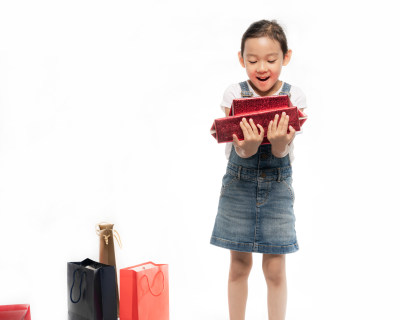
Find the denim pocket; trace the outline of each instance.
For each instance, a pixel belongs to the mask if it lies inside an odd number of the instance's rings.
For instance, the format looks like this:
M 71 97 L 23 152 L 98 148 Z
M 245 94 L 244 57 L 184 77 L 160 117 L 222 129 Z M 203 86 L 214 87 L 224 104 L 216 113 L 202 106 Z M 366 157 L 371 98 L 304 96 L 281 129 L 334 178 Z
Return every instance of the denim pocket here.
M 230 186 L 236 181 L 238 181 L 237 176 L 234 176 L 228 173 L 226 173 L 223 177 L 222 181 L 222 185 L 220 193 L 220 197 L 221 196 L 226 192 L 229 187 Z
M 293 187 L 292 186 L 292 177 L 290 176 L 282 180 L 282 181 L 286 186 L 288 190 L 290 193 L 291 197 L 293 201 L 295 200 L 295 196 Z

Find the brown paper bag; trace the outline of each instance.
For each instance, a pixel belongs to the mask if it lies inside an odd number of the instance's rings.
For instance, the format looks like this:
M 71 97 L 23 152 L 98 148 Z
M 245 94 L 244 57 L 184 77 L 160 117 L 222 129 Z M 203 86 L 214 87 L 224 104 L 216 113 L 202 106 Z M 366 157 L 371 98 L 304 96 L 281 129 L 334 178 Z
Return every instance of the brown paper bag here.
M 117 231 L 113 229 L 114 225 L 106 222 L 101 222 L 96 225 L 96 232 L 100 238 L 99 262 L 103 264 L 115 266 L 116 276 L 116 293 L 117 299 L 118 315 L 119 313 L 119 296 L 117 272 L 114 243 L 114 236 L 120 248 L 121 247 L 121 243 L 119 235 Z

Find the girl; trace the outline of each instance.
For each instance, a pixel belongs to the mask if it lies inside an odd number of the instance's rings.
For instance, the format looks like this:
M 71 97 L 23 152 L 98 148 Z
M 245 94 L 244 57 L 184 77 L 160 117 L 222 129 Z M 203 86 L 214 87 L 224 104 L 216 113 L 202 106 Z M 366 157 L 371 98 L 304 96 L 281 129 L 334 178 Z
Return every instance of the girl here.
M 245 139 L 241 141 L 233 134 L 233 143 L 227 144 L 226 154 L 228 159 L 227 171 L 223 178 L 218 210 L 210 244 L 230 249 L 231 259 L 228 286 L 228 295 L 230 320 L 245 320 L 245 310 L 248 290 L 247 281 L 252 265 L 252 252 L 263 253 L 262 266 L 268 289 L 268 308 L 269 320 L 285 320 L 287 293 L 285 263 L 285 254 L 297 251 L 298 247 L 295 229 L 295 218 L 293 210 L 294 196 L 292 185 L 293 140 L 295 136 L 295 129 L 290 126 L 287 134 L 289 117 L 284 112 L 278 116 L 265 128 L 244 117 L 240 124 Z M 225 91 L 221 107 L 228 117 L 232 100 L 238 98 L 277 95 L 285 94 L 289 96 L 293 104 L 303 111 L 306 106 L 305 96 L 300 89 L 279 80 L 282 67 L 289 63 L 292 53 L 288 48 L 285 34 L 276 21 L 261 20 L 252 24 L 243 35 L 241 43 L 241 51 L 238 52 L 239 62 L 246 70 L 249 80 L 229 86 Z M 261 145 L 264 135 L 264 130 L 267 130 L 267 137 L 272 144 Z

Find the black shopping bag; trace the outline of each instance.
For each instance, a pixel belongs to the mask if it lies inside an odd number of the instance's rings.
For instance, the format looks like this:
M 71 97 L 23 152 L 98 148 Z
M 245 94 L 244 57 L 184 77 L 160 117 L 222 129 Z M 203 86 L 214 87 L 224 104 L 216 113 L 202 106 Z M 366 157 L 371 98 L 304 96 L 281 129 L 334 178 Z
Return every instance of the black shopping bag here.
M 116 276 L 114 267 L 96 262 L 89 259 L 86 259 L 81 262 L 68 262 L 67 267 L 68 301 L 68 320 L 117 320 Z

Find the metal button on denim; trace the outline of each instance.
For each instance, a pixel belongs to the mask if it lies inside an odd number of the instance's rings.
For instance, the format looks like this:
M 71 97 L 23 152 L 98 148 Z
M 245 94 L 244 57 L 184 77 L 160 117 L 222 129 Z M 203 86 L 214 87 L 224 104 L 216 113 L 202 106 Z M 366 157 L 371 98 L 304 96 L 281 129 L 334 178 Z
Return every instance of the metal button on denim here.
M 268 155 L 264 153 L 261 155 L 261 159 L 264 160 L 266 160 L 268 157 Z
M 264 172 L 262 172 L 260 176 L 263 178 L 267 177 L 266 176 L 266 173 Z

